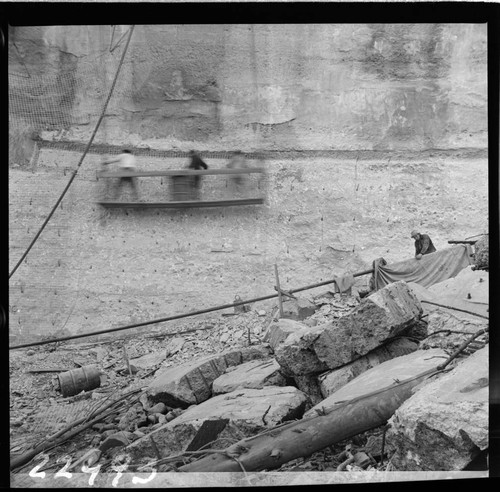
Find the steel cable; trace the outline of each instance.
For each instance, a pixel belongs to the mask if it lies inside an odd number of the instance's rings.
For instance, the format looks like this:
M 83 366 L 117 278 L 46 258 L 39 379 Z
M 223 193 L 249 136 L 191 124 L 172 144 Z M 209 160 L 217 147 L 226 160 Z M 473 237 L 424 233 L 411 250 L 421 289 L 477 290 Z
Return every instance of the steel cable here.
M 9 275 L 9 280 L 24 260 L 36 242 L 57 208 L 63 199 L 76 176 L 81 165 L 93 141 L 103 119 L 108 105 L 114 90 L 121 68 L 123 64 L 134 29 L 134 25 L 132 24 L 129 35 L 120 60 L 112 85 L 104 105 L 99 119 L 79 162 L 68 183 L 54 206 L 47 217 L 39 230 L 22 256 Z

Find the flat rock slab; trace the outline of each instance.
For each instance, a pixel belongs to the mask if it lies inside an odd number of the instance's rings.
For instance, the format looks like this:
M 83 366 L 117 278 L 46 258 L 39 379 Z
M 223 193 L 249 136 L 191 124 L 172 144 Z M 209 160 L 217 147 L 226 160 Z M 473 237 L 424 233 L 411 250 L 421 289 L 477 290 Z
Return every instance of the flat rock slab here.
M 153 404 L 162 402 L 171 407 L 179 407 L 186 408 L 193 404 L 199 404 L 212 396 L 212 382 L 223 374 L 228 367 L 235 366 L 256 359 L 262 359 L 270 357 L 264 349 L 251 347 L 238 350 L 232 350 L 206 357 L 171 368 L 160 369 L 153 380 L 149 383 L 147 391 L 148 400 Z
M 318 359 L 332 369 L 336 368 L 352 361 L 376 348 L 389 339 L 399 335 L 418 321 L 422 314 L 422 307 L 417 297 L 404 281 L 400 281 L 388 285 L 366 298 L 349 314 L 339 319 L 333 326 L 324 330 L 313 343 L 313 349 Z
M 382 363 L 364 372 L 318 404 L 307 412 L 304 416 L 313 416 L 317 414 L 316 410 L 320 411 L 323 407 L 327 410 L 335 407 L 336 404 L 369 394 L 387 387 L 393 384 L 397 381 L 403 381 L 418 375 L 443 363 L 448 357 L 447 353 L 440 349 L 430 349 L 428 350 L 418 350 L 410 354 L 398 357 Z
M 180 351 L 186 342 L 186 340 L 182 337 L 175 337 L 169 340 L 168 340 L 166 348 L 166 356 L 168 357 L 175 354 Z
M 238 440 L 242 437 L 251 436 L 268 427 L 273 427 L 285 421 L 301 417 L 304 411 L 307 399 L 306 395 L 294 387 L 275 387 L 269 386 L 261 389 L 249 389 L 237 390 L 227 394 L 216 396 L 205 402 L 189 409 L 175 419 L 128 446 L 126 450 L 134 459 L 142 459 L 156 456 L 151 443 L 150 435 L 163 456 L 182 452 L 191 442 L 204 422 L 209 420 L 214 421 L 225 419 L 230 420 L 218 437 Z
M 488 293 L 489 283 L 488 272 L 480 271 L 473 271 L 468 266 L 455 277 L 427 288 L 414 283 L 408 284 L 422 303 L 423 310 L 427 315 L 427 330 L 428 334 L 439 332 L 448 331 L 429 338 L 423 342 L 423 346 L 428 347 L 435 346 L 452 350 L 457 348 L 472 334 L 488 326 L 489 320 L 481 316 L 488 316 Z M 480 316 L 438 306 L 424 301 L 429 301 L 446 306 L 454 307 L 479 314 Z M 466 299 L 470 293 L 471 299 Z
M 429 335 L 444 330 L 449 330 L 445 333 L 440 333 L 424 341 L 425 346 L 431 346 L 438 343 L 442 348 L 448 345 L 450 349 L 456 348 L 473 334 L 488 327 L 490 320 L 455 311 L 438 309 L 431 312 L 427 318 L 428 323 L 427 327 Z
M 270 360 L 255 360 L 244 363 L 233 368 L 228 368 L 227 372 L 216 379 L 213 383 L 212 390 L 214 394 L 228 393 L 238 389 L 246 388 L 253 389 L 261 389 L 265 386 L 285 386 L 286 382 L 285 378 L 280 372 L 280 367 L 274 358 Z
M 295 299 L 288 299 L 282 303 L 283 311 L 283 318 L 295 320 L 300 321 L 305 319 L 314 314 L 318 308 L 315 304 L 307 299 L 303 298 L 299 298 Z
M 263 341 L 268 343 L 275 351 L 278 345 L 286 340 L 288 336 L 294 333 L 307 331 L 308 327 L 297 321 L 289 319 L 280 319 L 271 323 L 264 334 Z
M 417 387 L 417 392 L 400 406 L 389 421 L 390 427 L 386 438 L 396 447 L 396 453 L 391 460 L 398 470 L 404 471 L 419 470 L 461 470 L 482 450 L 488 448 L 489 378 L 489 351 L 487 346 L 462 361 L 450 372 L 427 384 Z
M 450 306 L 488 316 L 489 300 L 489 272 L 479 270 L 473 271 L 470 266 L 461 271 L 457 276 L 446 280 L 428 287 L 428 291 L 435 296 L 434 301 L 441 304 Z M 435 307 L 424 303 L 423 307 L 429 311 Z
M 419 300 L 419 301 L 428 300 L 433 302 L 437 302 L 437 295 L 429 290 L 429 289 L 415 282 L 408 282 L 407 284 L 411 289 Z M 422 306 L 423 312 L 434 309 L 432 305 L 428 304 L 423 304 Z
M 408 354 L 418 349 L 418 342 L 404 338 L 398 338 L 382 346 L 377 348 L 353 362 L 318 377 L 321 393 L 324 399 L 337 391 L 352 380 L 364 372 L 388 360 Z
M 167 355 L 164 351 L 156 351 L 158 352 L 153 352 L 145 355 L 138 358 L 132 359 L 131 358 L 129 362 L 139 370 L 143 369 L 144 370 L 150 369 L 162 363 L 166 359 Z

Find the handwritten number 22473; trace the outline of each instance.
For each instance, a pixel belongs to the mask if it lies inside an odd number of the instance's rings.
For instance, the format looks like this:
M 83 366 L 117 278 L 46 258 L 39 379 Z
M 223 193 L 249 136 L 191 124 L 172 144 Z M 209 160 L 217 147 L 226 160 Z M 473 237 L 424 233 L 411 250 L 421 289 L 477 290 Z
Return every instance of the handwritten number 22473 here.
M 126 456 L 126 462 L 118 465 L 115 459 L 111 466 L 112 470 L 117 473 L 112 482 L 112 486 L 116 488 L 119 479 L 127 469 L 130 461 L 130 457 Z M 46 477 L 46 471 L 37 471 L 49 462 L 49 455 L 44 453 L 40 455 L 42 462 L 34 467 L 29 473 L 29 476 L 33 478 L 40 478 L 42 479 Z M 68 456 L 62 457 L 57 462 L 66 460 L 66 464 L 54 476 L 54 478 L 65 477 L 63 478 L 71 479 L 73 474 L 69 470 L 72 458 Z M 89 481 L 89 485 L 92 486 L 100 470 L 101 466 L 89 467 L 84 464 L 81 468 L 82 473 L 90 473 Z M 153 480 L 156 474 L 156 469 L 152 468 L 152 471 L 149 477 L 145 478 L 135 477 L 137 476 L 132 477 L 132 484 L 144 484 Z

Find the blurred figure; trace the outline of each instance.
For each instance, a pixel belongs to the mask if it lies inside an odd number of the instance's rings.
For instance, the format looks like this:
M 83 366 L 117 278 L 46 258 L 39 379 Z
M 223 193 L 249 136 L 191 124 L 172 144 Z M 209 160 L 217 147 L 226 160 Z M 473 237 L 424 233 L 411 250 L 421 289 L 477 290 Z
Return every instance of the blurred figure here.
M 187 169 L 197 170 L 208 169 L 208 166 L 194 150 L 191 150 L 189 154 L 191 159 Z M 201 176 L 192 176 L 191 184 L 196 197 L 198 197 L 201 184 Z
M 237 150 L 232 157 L 227 165 L 227 169 L 244 169 L 248 168 L 247 162 L 243 154 L 240 150 Z M 235 184 L 240 185 L 244 183 L 245 179 L 245 175 L 234 175 L 230 177 Z
M 102 162 L 103 168 L 106 170 L 107 165 L 114 163 L 118 163 L 117 170 L 124 172 L 131 172 L 136 171 L 136 161 L 135 157 L 129 149 L 125 149 L 114 159 L 109 159 Z M 136 177 L 131 176 L 129 177 L 120 177 L 113 190 L 113 199 L 116 199 L 124 184 L 129 184 L 132 189 L 132 194 L 136 201 L 139 201 L 138 186 Z
M 422 234 L 415 230 L 411 231 L 411 237 L 415 239 L 415 259 L 420 260 L 423 255 L 429 254 L 435 252 L 436 250 L 430 238 L 427 234 Z

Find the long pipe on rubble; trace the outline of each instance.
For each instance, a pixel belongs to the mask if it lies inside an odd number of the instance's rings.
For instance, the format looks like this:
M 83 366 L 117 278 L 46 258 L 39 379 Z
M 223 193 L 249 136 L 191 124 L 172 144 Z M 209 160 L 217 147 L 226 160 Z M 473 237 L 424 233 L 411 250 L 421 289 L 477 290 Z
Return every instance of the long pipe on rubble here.
M 92 332 L 58 338 L 8 347 L 10 350 L 48 344 L 63 341 L 86 337 L 140 327 L 152 324 L 169 321 L 225 309 L 245 304 L 253 303 L 278 297 L 279 293 L 270 295 L 223 305 L 196 311 L 143 322 L 125 326 Z M 330 284 L 335 283 L 336 279 L 332 279 L 303 287 L 290 290 L 286 293 L 293 293 L 311 289 Z M 353 278 L 373 273 L 373 269 L 363 271 L 353 274 Z
M 489 317 L 472 311 L 466 310 L 452 306 L 449 306 L 441 304 L 426 300 L 421 300 L 420 302 L 426 303 L 440 307 L 448 309 L 466 313 L 472 315 L 486 319 L 489 319 Z

